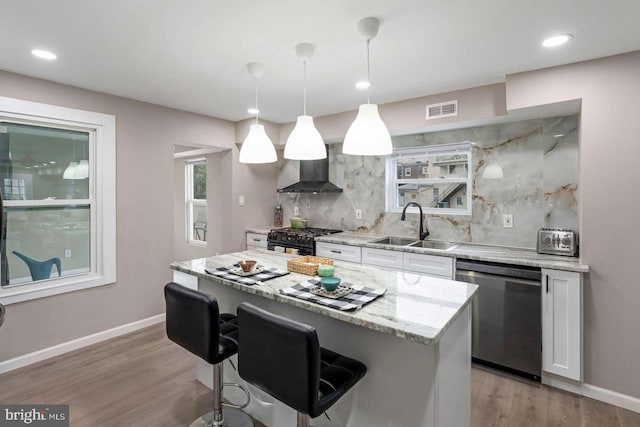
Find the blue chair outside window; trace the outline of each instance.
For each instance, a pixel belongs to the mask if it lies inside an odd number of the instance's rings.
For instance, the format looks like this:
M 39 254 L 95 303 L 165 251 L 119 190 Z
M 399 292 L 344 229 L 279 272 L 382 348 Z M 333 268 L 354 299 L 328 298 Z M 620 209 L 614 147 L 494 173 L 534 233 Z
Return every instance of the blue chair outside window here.
M 51 275 L 53 266 L 54 264 L 57 268 L 59 278 L 61 275 L 61 263 L 60 258 L 56 257 L 43 261 L 39 261 L 31 258 L 23 254 L 13 250 L 13 254 L 14 254 L 24 261 L 27 265 L 30 271 L 31 276 L 33 281 L 44 280 L 49 279 Z

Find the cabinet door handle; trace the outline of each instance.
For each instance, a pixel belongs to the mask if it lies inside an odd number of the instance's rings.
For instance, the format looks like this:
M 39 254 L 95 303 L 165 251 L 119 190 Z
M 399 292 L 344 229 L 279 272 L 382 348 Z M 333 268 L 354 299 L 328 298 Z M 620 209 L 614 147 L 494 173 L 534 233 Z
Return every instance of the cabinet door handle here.
M 549 293 L 549 277 L 550 276 L 546 275 L 546 293 Z
M 257 242 L 261 242 L 261 239 L 257 238 L 253 238 L 253 241 Z
M 340 254 L 343 253 L 339 250 L 331 249 L 331 252 L 334 253 Z

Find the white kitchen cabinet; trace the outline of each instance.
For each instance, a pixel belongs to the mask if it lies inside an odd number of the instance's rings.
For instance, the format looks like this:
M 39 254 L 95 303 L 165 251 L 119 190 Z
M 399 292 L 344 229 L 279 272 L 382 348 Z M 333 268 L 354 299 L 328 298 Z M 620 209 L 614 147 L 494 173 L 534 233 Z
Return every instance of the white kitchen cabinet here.
M 378 267 L 391 268 L 401 270 L 403 267 L 403 252 L 388 250 L 363 247 L 362 250 L 362 265 L 370 265 Z
M 582 296 L 581 273 L 542 269 L 542 313 L 543 371 L 582 382 Z
M 404 271 L 420 273 L 424 275 L 453 279 L 453 263 L 454 259 L 452 257 L 438 256 L 427 254 L 421 254 L 406 252 L 403 253 L 402 268 Z
M 361 264 L 361 248 L 357 246 L 354 246 L 338 244 L 322 242 L 316 242 L 316 255 L 322 257 L 329 258 L 335 260 L 351 262 Z
M 267 234 L 262 234 L 250 232 L 246 232 L 246 238 L 247 250 L 256 249 L 267 249 Z

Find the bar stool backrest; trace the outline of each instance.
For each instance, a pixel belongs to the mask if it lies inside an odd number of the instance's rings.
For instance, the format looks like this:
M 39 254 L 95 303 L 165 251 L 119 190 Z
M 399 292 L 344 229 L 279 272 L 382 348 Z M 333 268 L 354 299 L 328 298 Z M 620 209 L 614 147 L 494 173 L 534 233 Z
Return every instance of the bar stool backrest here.
M 247 303 L 243 303 L 238 306 L 239 345 L 238 354 L 239 374 L 243 379 L 268 393 L 283 403 L 299 412 L 306 414 L 312 413 L 318 402 L 318 395 L 320 376 L 320 345 L 315 328 L 271 313 Z
M 166 319 L 166 331 L 169 339 L 209 363 L 218 363 L 217 359 L 219 342 L 219 310 L 217 300 L 213 297 L 185 287 L 176 283 L 172 282 L 165 285 Z

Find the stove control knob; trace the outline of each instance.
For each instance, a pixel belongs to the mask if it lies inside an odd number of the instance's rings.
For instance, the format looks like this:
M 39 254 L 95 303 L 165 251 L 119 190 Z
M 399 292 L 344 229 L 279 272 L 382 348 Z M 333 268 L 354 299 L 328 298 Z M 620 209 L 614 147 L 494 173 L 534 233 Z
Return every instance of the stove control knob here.
M 567 246 L 569 246 L 570 242 L 570 239 L 568 237 L 564 237 L 563 239 L 562 237 L 562 245 Z
M 549 237 L 545 237 L 544 239 L 543 237 L 543 242 L 545 245 L 549 245 L 551 242 L 551 238 Z

